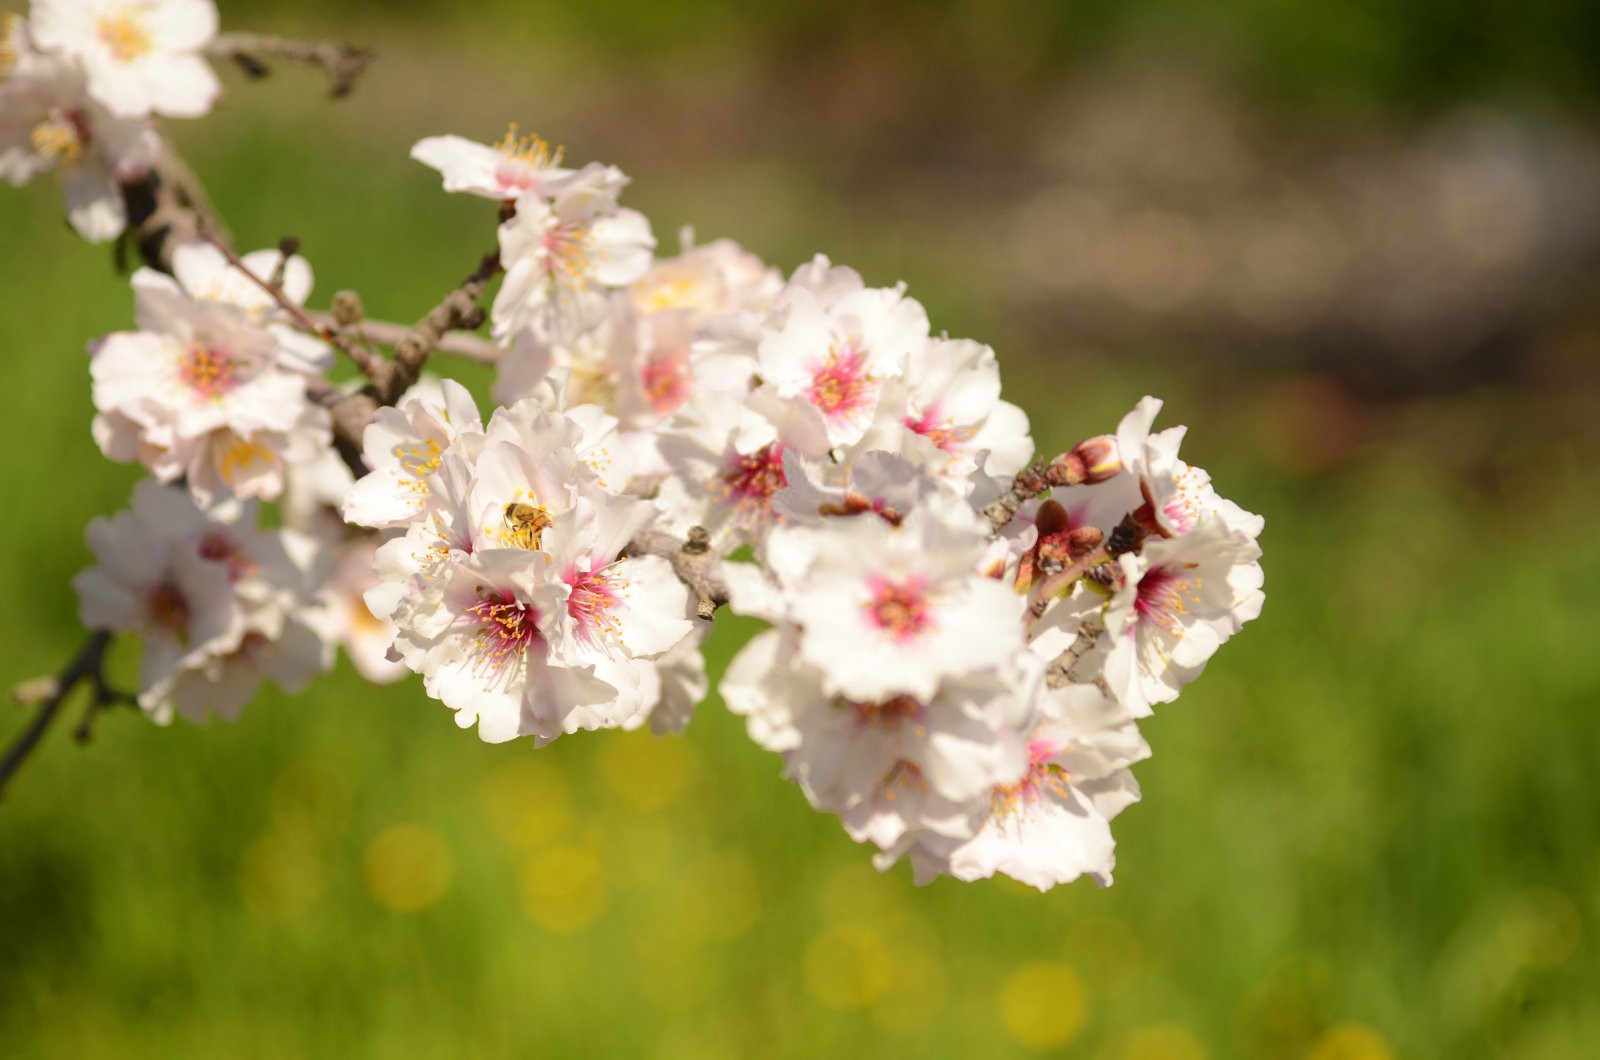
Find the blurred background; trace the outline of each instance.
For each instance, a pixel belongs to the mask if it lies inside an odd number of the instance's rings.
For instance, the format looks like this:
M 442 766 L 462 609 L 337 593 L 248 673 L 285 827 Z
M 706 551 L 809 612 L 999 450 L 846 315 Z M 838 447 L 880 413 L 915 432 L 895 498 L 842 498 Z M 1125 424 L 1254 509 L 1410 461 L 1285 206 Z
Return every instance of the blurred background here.
M 1576 1058 L 1600 1054 L 1600 568 L 1595 427 L 1600 355 L 1600 9 L 1574 2 L 1299 1 L 859 4 L 838 0 L 413 3 L 223 2 L 224 29 L 349 38 L 381 53 L 350 99 L 330 105 L 316 72 L 282 67 L 258 84 L 225 69 L 226 100 L 209 119 L 169 126 L 245 249 L 298 234 L 318 276 L 314 305 L 355 286 L 374 316 L 410 321 L 469 270 L 493 239 L 493 206 L 439 192 L 437 176 L 405 157 L 420 136 L 450 131 L 494 141 L 510 121 L 633 175 L 625 203 L 648 213 L 667 252 L 679 227 L 738 240 L 786 272 L 821 249 L 881 285 L 904 279 L 940 329 L 992 343 L 1045 454 L 1107 429 L 1145 392 L 1158 393 L 1224 494 L 1266 515 L 1267 609 L 1181 699 L 1143 727 L 1156 755 L 1137 770 L 1146 798 L 1117 820 L 1118 882 L 1037 893 L 1001 880 L 914 888 L 904 868 L 880 877 L 832 819 L 815 814 L 714 698 L 681 738 L 612 733 L 490 747 L 461 732 L 415 681 L 374 689 L 341 665 L 300 698 L 264 692 L 237 725 L 153 727 L 131 712 L 103 717 L 89 746 L 74 746 L 68 716 L 0 802 L 0 1040 L 14 1057 L 1065 1056 L 1102 1060 Z M 75 240 L 46 181 L 0 194 L 0 342 L 7 362 L 4 684 L 57 668 L 81 642 L 69 578 L 90 561 L 81 534 L 90 517 L 124 508 L 137 472 L 102 460 L 90 439 L 85 341 L 131 325 L 131 295 L 105 250 Z M 749 630 L 721 620 L 709 650 L 715 676 Z M 486 398 L 487 369 L 447 364 Z

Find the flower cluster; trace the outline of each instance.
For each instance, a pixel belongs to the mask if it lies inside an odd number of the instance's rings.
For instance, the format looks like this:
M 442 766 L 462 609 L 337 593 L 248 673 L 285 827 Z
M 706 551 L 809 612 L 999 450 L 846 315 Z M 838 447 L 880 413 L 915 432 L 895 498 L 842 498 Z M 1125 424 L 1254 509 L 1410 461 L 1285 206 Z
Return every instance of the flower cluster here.
M 0 176 L 17 186 L 53 170 L 60 178 L 70 222 L 83 238 L 99 242 L 116 238 L 126 226 L 127 214 L 120 186 L 143 177 L 156 163 L 161 146 L 150 120 L 152 116 L 197 117 L 209 111 L 221 88 L 199 51 L 217 32 L 217 12 L 212 0 L 33 0 L 29 18 L 0 14 Z
M 501 284 L 488 315 L 498 371 L 490 417 L 457 382 L 423 379 L 391 406 L 381 357 L 302 313 L 313 279 L 304 260 L 270 250 L 238 257 L 207 243 L 170 247 L 171 275 L 145 268 L 133 277 L 139 327 L 93 345 L 94 436 L 106 456 L 148 468 L 129 511 L 89 527 L 99 565 L 77 580 L 86 625 L 140 635 L 146 644 L 139 700 L 152 717 L 234 715 L 265 675 L 296 689 L 341 646 L 374 682 L 419 673 L 426 691 L 487 742 L 531 736 L 538 745 L 581 730 L 684 727 L 709 688 L 701 646 L 718 605 L 768 624 L 732 659 L 719 689 L 757 744 L 782 756 L 786 775 L 886 867 L 905 858 L 918 880 L 1008 875 L 1043 889 L 1085 875 L 1109 884 L 1115 857 L 1110 821 L 1140 794 L 1130 768 L 1151 753 L 1136 724 L 1178 694 L 1261 605 L 1260 519 L 1217 495 L 1207 474 L 1178 457 L 1183 428 L 1153 430 L 1160 402 L 1145 397 L 1116 429 L 1039 465 L 1023 411 L 1002 399 L 998 360 L 989 346 L 939 333 L 903 285 L 877 287 L 820 254 L 785 277 L 733 242 L 721 239 L 658 258 L 648 220 L 618 202 L 628 178 L 611 165 L 564 166 L 560 151 L 513 129 L 494 146 L 442 135 L 417 142 L 411 156 L 441 172 L 445 189 L 495 201 Z M 84 142 L 85 121 L 139 125 L 149 113 L 198 113 L 216 92 L 194 51 L 215 29 L 210 4 L 174 2 L 133 7 L 36 3 L 30 22 L 6 25 L 5 94 L 66 77 L 81 97 L 65 127 Z M 374 379 L 364 393 L 328 384 L 326 339 L 340 343 Z M 255 499 L 279 500 L 280 529 L 259 530 Z M 364 406 L 355 427 L 327 411 Z
M 332 662 L 313 590 L 311 542 L 292 530 L 261 531 L 254 503 L 229 499 L 202 509 L 186 491 L 146 479 L 135 489 L 130 510 L 91 521 L 86 537 L 100 564 L 81 573 L 75 581 L 83 623 L 88 627 L 137 634 L 143 641 L 139 704 L 154 720 L 167 722 L 177 713 L 197 722 L 212 712 L 229 719 L 236 717 L 267 676 L 287 691 L 299 691 Z

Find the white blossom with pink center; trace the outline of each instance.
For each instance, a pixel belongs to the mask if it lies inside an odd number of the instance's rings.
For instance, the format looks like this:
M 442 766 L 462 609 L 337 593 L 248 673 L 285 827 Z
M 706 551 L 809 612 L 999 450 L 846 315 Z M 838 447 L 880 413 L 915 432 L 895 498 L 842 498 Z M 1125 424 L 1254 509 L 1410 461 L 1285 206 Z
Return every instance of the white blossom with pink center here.
M 991 348 L 972 341 L 935 338 L 912 349 L 905 374 L 885 385 L 875 425 L 862 438 L 860 447 L 901 453 L 952 484 L 963 495 L 972 493 L 979 473 L 994 480 L 1008 480 L 1027 463 L 1034 450 L 1026 415 L 1017 407 L 1000 399 L 1001 388 L 998 363 Z M 998 493 L 998 488 L 988 488 L 986 494 Z
M 160 151 L 160 141 L 148 122 L 116 117 L 87 94 L 82 75 L 64 61 L 32 51 L 18 22 L 11 22 L 4 47 L 11 56 L 9 73 L 0 67 L 0 178 L 18 187 L 42 174 L 54 172 L 59 178 L 70 224 L 84 238 L 98 243 L 116 238 L 126 228 L 126 211 L 119 185 L 147 174 Z
M 758 368 L 765 385 L 758 392 L 761 410 L 781 424 L 790 416 L 814 421 L 824 430 L 830 446 L 851 445 L 860 440 L 876 416 L 884 383 L 903 374 L 913 350 L 928 340 L 928 319 L 922 307 L 899 288 L 868 289 L 851 270 L 830 269 L 820 256 L 781 293 L 758 346 Z
M 649 269 L 655 242 L 647 219 L 641 213 L 616 206 L 617 182 L 607 167 L 590 167 L 560 183 L 549 200 L 533 191 L 517 199 L 516 215 L 499 226 L 500 258 L 506 275 L 492 307 L 493 335 L 508 346 L 525 330 L 546 343 L 567 342 L 603 317 L 610 292 L 633 283 Z
M 567 586 L 550 572 L 550 557 L 542 552 L 505 548 L 483 550 L 449 563 L 440 576 L 440 592 L 421 598 L 408 621 L 399 624 L 397 646 L 410 667 L 423 675 L 426 692 L 456 712 L 456 722 L 464 729 L 476 724 L 483 741 L 500 742 L 531 734 L 543 743 L 577 729 L 598 727 L 606 705 L 617 699 L 615 687 L 595 677 L 591 669 L 560 665 L 551 658 L 552 641 L 562 636 L 558 627 L 566 621 Z
M 814 807 L 838 814 L 852 838 L 890 850 L 909 834 L 932 833 L 955 843 L 970 838 L 987 813 L 991 788 L 1017 780 L 1027 765 L 1021 736 L 1005 724 L 1019 689 L 1005 669 L 943 683 L 937 694 L 924 701 L 903 693 L 877 700 L 857 700 L 824 692 L 821 672 L 798 657 L 793 632 L 770 630 L 757 635 L 732 662 L 719 688 L 731 710 L 746 717 L 751 737 L 763 747 L 784 754 L 787 775 L 798 783 Z
M 658 441 L 659 451 L 672 473 L 661 484 L 656 500 L 663 513 L 663 527 L 678 534 L 697 524 L 709 530 L 715 549 L 725 552 L 740 544 L 758 542 L 780 518 L 774 507 L 774 498 L 787 484 L 784 455 L 791 450 L 819 459 L 826 451 L 826 437 L 821 433 L 781 436 L 773 423 L 732 394 L 704 393 L 661 426 Z
M 182 477 L 202 505 L 221 494 L 273 498 L 282 492 L 286 461 L 309 458 L 329 444 L 332 428 L 327 413 L 306 397 L 306 376 L 282 365 L 276 336 L 252 325 L 237 307 L 225 303 L 192 301 L 170 278 L 143 268 L 133 278 L 141 331 L 113 333 L 97 344 L 90 364 L 97 415 L 92 431 L 103 452 L 112 459 L 141 462 L 165 482 Z
M 1012 781 L 995 785 L 989 793 L 986 817 L 976 835 L 958 844 L 930 831 L 909 836 L 898 847 L 878 857 L 879 868 L 886 868 L 901 856 L 908 854 L 918 883 L 926 883 L 942 873 L 967 882 L 1001 873 L 1044 891 L 1085 875 L 1109 886 L 1115 861 L 1110 820 L 1139 798 L 1139 788 L 1128 767 L 1150 755 L 1149 747 L 1118 704 L 1093 687 L 1072 685 L 1049 694 L 1036 721 L 1028 728 L 1025 769 Z
M 897 526 L 871 514 L 837 518 L 816 529 L 776 529 L 767 538 L 764 553 L 792 620 L 800 626 L 800 655 L 820 671 L 824 692 L 862 702 L 884 700 L 903 693 L 923 701 L 931 699 L 944 679 L 995 670 L 1021 652 L 1022 600 L 1009 587 L 976 573 L 988 541 L 974 521 L 955 522 L 938 509 L 924 508 L 908 513 Z
M 197 117 L 208 112 L 220 92 L 220 83 L 199 52 L 217 32 L 218 16 L 213 0 L 32 0 L 28 26 L 33 40 L 41 49 L 70 58 L 81 66 L 87 79 L 89 93 L 113 114 L 125 118 L 140 118 L 154 112 L 173 117 Z
M 562 151 L 535 135 L 522 135 L 514 122 L 501 140 L 492 145 L 478 143 L 456 135 L 446 135 L 424 138 L 411 147 L 410 157 L 441 172 L 445 192 L 471 194 L 500 201 L 515 200 L 530 192 L 547 194 L 553 185 L 573 175 L 573 170 L 560 166 Z
M 1175 700 L 1182 686 L 1196 678 L 1219 646 L 1261 611 L 1263 573 L 1258 561 L 1262 552 L 1254 539 L 1230 528 L 1220 514 L 1208 513 L 1181 537 L 1147 539 L 1140 553 L 1119 556 L 1121 587 L 1106 606 L 1104 620 L 1110 649 L 1104 666 L 1116 694 L 1132 709 Z
M 241 256 L 244 271 L 230 264 L 220 250 L 208 243 L 193 242 L 177 245 L 172 254 L 173 275 L 184 292 L 195 301 L 220 303 L 237 307 L 251 325 L 268 330 L 276 338 L 281 365 L 315 374 L 325 373 L 332 365 L 332 352 L 326 344 L 294 327 L 286 310 L 253 279 L 278 280 L 278 291 L 294 305 L 303 305 L 315 284 L 310 264 L 300 255 L 285 256 L 277 249 L 255 250 Z
M 294 691 L 329 661 L 313 628 L 315 604 L 310 592 L 309 543 L 286 531 L 267 533 L 257 529 L 255 505 L 229 501 L 206 510 L 197 508 L 187 491 L 145 480 L 135 490 L 130 511 L 91 522 L 87 538 L 101 565 L 81 573 L 75 581 L 86 626 L 139 634 L 144 642 L 139 701 L 151 718 L 164 723 L 178 713 L 198 722 L 211 712 L 234 718 L 265 675 Z

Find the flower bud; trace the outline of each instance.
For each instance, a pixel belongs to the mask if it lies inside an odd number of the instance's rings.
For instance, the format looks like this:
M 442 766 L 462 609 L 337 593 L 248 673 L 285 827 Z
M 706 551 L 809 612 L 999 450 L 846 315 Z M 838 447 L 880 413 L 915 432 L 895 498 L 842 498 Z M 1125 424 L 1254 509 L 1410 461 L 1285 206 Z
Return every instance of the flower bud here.
M 1100 483 L 1111 479 L 1122 471 L 1119 447 L 1115 435 L 1100 435 L 1081 442 L 1070 451 L 1056 458 L 1045 473 L 1052 485 L 1065 486 Z

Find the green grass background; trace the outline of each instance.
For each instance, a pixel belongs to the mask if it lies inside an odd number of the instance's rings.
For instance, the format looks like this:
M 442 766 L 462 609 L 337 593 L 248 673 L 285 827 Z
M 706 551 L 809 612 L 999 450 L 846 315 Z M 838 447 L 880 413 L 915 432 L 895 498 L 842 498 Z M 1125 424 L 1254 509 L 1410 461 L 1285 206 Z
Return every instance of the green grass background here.
M 830 144 L 788 141 L 782 113 L 744 129 L 697 130 L 692 107 L 811 40 L 837 41 L 836 6 L 626 5 L 597 14 L 500 3 L 424 18 L 378 5 L 224 5 L 232 27 L 329 30 L 377 44 L 385 55 L 349 101 L 329 106 L 314 75 L 287 69 L 255 86 L 232 76 L 216 116 L 173 129 L 245 249 L 296 233 L 318 273 L 317 305 L 338 287 L 358 287 L 374 317 L 413 319 L 470 268 L 493 241 L 493 206 L 439 193 L 436 176 L 405 158 L 417 137 L 448 130 L 493 139 L 509 119 L 624 167 L 666 247 L 679 224 L 734 237 L 786 271 L 820 249 L 883 283 L 905 278 L 940 328 L 993 342 L 1044 453 L 1107 429 L 1145 391 L 1158 392 L 1225 494 L 1266 515 L 1267 609 L 1181 699 L 1143 727 L 1156 755 L 1136 770 L 1146 796 L 1119 820 L 1117 884 L 1037 893 L 1004 881 L 913 888 L 904 869 L 880 877 L 832 819 L 814 813 L 713 697 L 685 735 L 585 734 L 546 747 L 481 745 L 412 682 L 374 689 L 340 666 L 298 698 L 265 691 L 236 725 L 154 727 L 132 713 L 103 717 L 89 746 L 74 746 L 66 719 L 0 802 L 0 1052 L 14 1057 L 983 1056 L 1062 1055 L 1127 1060 L 1245 1057 L 1592 1057 L 1600 1047 L 1599 654 L 1600 547 L 1590 446 L 1548 413 L 1594 395 L 1475 389 L 1384 410 L 1383 427 L 1325 461 L 1295 417 L 1293 378 L 1189 357 L 1177 343 L 1113 355 L 1060 345 L 1015 320 L 932 219 L 897 214 L 892 195 L 857 193 Z M 103 461 L 90 439 L 85 341 L 131 325 L 131 294 L 104 251 L 74 240 L 45 181 L 0 195 L 0 354 L 5 361 L 4 681 L 53 670 L 81 641 L 69 579 L 88 562 L 83 525 L 125 505 L 137 471 Z M 1313 5 L 1309 30 L 1272 4 L 1248 3 L 1295 28 L 1270 38 L 1253 21 L 1240 50 L 1246 72 L 1295 71 L 1294 104 L 1406 109 L 1471 77 L 1515 79 L 1581 21 L 1577 5 L 1522 4 L 1521 48 L 1467 71 L 1416 40 L 1457 20 L 1455 5 Z M 990 77 L 1042 78 L 1125 29 L 1109 5 L 1088 5 L 1075 25 L 1017 4 L 990 37 L 991 8 L 943 4 L 929 22 L 908 6 L 879 11 L 870 28 L 915 27 L 914 41 L 971 41 Z M 749 630 L 722 619 L 708 650 L 716 674 Z M 1554 58 L 1534 88 L 1584 92 L 1585 79 Z M 447 364 L 486 395 L 485 368 Z M 136 649 L 120 645 L 117 670 L 132 674 Z

